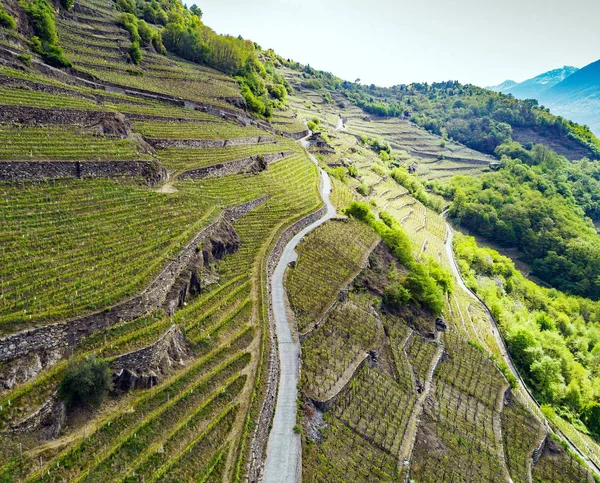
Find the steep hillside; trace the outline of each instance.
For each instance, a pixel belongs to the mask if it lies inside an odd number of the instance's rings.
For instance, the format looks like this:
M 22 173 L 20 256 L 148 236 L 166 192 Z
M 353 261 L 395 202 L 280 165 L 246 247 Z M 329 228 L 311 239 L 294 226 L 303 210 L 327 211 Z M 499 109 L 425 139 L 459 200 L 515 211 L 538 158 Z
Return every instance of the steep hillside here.
M 487 217 L 489 228 L 512 213 L 492 193 L 509 179 L 514 200 L 539 232 L 558 244 L 554 221 L 528 213 L 529 190 L 542 189 L 554 198 L 536 207 L 558 210 L 595 244 L 588 217 L 600 212 L 594 162 L 570 162 L 546 149 L 552 146 L 572 159 L 599 157 L 598 142 L 587 130 L 515 99 L 453 82 L 382 89 L 357 85 L 281 58 L 240 37 L 218 35 L 202 22 L 202 11 L 176 1 L 84 0 L 1 0 L 0 17 L 0 481 L 140 482 L 259 482 L 290 474 L 296 481 L 515 481 L 591 481 L 600 464 L 595 412 L 600 405 L 596 372 L 598 303 L 525 284 L 514 267 L 462 237 L 445 220 L 449 204 L 455 221 L 484 203 L 501 214 Z M 279 446 L 271 475 L 265 469 L 278 438 L 299 444 Z M 543 378 L 544 369 L 559 364 L 562 379 Z M 573 249 L 559 255 L 573 262 Z M 290 324 L 278 326 L 281 313 Z

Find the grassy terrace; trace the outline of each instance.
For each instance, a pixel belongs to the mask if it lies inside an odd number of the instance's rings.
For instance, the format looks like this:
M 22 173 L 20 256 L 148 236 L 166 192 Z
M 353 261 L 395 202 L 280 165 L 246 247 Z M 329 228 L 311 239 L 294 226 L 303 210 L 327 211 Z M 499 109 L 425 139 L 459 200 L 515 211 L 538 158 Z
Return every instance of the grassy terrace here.
M 509 404 L 505 404 L 502 415 L 502 430 L 504 449 L 506 461 L 512 478 L 515 483 L 526 483 L 528 479 L 531 462 L 530 454 L 538 447 L 545 436 L 545 432 L 540 423 L 536 418 L 532 418 L 531 413 L 517 401 Z
M 193 122 L 165 121 L 135 121 L 135 131 L 150 139 L 166 139 L 183 140 L 206 139 L 224 139 L 258 137 L 273 137 L 268 133 L 255 127 L 243 127 L 232 123 L 220 122 L 201 123 Z
M 262 154 L 294 151 L 298 151 L 298 145 L 287 140 L 280 139 L 275 143 L 263 143 L 257 145 L 234 146 L 227 148 L 210 148 L 206 149 L 186 148 L 169 148 L 158 150 L 157 155 L 160 159 L 161 164 L 170 169 L 181 171 L 208 166 L 229 161 L 245 158 L 250 156 Z
M 0 124 L 0 160 L 95 160 L 99 161 L 118 160 L 131 160 L 150 159 L 149 155 L 143 152 L 138 144 L 129 139 L 122 139 L 112 136 L 94 136 L 78 126 L 57 126 L 47 125 L 39 127 L 24 127 Z
M 298 260 L 294 268 L 288 272 L 286 284 L 290 305 L 296 316 L 299 331 L 303 333 L 313 327 L 335 300 L 339 291 L 357 275 L 365 258 L 377 240 L 376 234 L 366 225 L 353 220 L 330 221 L 310 233 L 302 242 L 298 248 Z
M 366 351 L 378 346 L 384 332 L 376 319 L 374 311 L 370 305 L 372 301 L 369 295 L 350 292 L 348 300 L 335 306 L 326 319 L 316 330 L 312 331 L 302 344 L 303 359 L 302 376 L 303 387 L 308 394 L 319 399 L 326 399 L 341 388 L 340 385 L 348 379 L 360 361 L 366 357 Z
M 336 418 L 328 418 L 328 426 L 321 443 L 310 446 L 303 456 L 303 481 L 319 483 L 328 483 L 332 482 L 343 483 L 350 481 L 363 482 L 385 482 L 398 481 L 398 470 L 397 459 L 346 426 Z
M 365 366 L 352 381 L 343 396 L 338 399 L 332 409 L 332 414 L 348 427 L 385 450 L 392 456 L 399 454 L 402 443 L 406 435 L 408 421 L 411 415 L 417 397 L 413 390 L 407 391 L 400 387 L 385 373 L 376 369 L 371 369 Z
M 133 472 L 149 482 L 166 478 L 188 479 L 190 475 L 223 475 L 226 470 L 230 480 L 234 466 L 242 468 L 236 460 L 259 363 L 258 349 L 263 324 L 261 304 L 261 278 L 266 251 L 283 227 L 302 214 L 315 210 L 319 204 L 316 168 L 301 154 L 274 165 L 260 175 L 239 175 L 210 181 L 177 183 L 178 194 L 162 195 L 132 187 L 127 189 L 143 192 L 169 206 L 180 197 L 198 210 L 204 203 L 219 206 L 242 202 L 265 194 L 269 195 L 269 201 L 234 224 L 243 244 L 238 252 L 225 258 L 219 267 L 220 282 L 176 313 L 174 321 L 185 328 L 187 337 L 194 343 L 196 356 L 193 362 L 151 391 L 136 391 L 110 403 L 103 414 L 93 415 L 85 439 L 77 436 L 83 429 L 76 424 L 64 430 L 65 445 L 37 448 L 39 442 L 23 439 L 26 465 L 22 471 L 18 466 L 17 447 L 10 440 L 3 445 L 0 475 L 6 478 L 27 481 L 39 481 L 37 454 L 42 455 L 45 469 L 55 478 L 70 481 L 134 481 Z M 157 339 L 173 322 L 158 315 L 114 327 L 87 340 L 72 357 L 80 358 L 92 352 L 108 357 L 141 347 Z M 31 411 L 51 393 L 65 366 L 61 363 L 37 378 L 34 382 L 20 386 L 4 395 L 0 404 L 7 409 L 7 399 L 11 400 L 10 410 L 1 413 L 5 421 L 18 420 L 20 410 Z M 147 208 L 141 203 L 137 206 L 141 219 Z M 128 254 L 130 260 L 136 249 L 135 245 Z M 112 202 L 119 206 L 119 197 Z
M 2 296 L 0 303 L 0 332 L 5 334 L 47 319 L 66 318 L 82 312 L 106 307 L 119 299 L 137 293 L 197 232 L 220 212 L 220 200 L 206 196 L 196 197 L 181 193 L 165 195 L 132 185 L 102 180 L 71 181 L 2 185 L 0 230 L 2 242 L 1 264 Z M 234 202 L 223 197 L 225 203 Z
M 444 335 L 444 345 L 447 356 L 443 358 L 434 376 L 435 388 L 432 401 L 426 405 L 424 423 L 420 429 L 422 437 L 418 435 L 411 465 L 411 474 L 416 481 L 432 482 L 466 478 L 467 481 L 487 481 L 492 482 L 504 480 L 503 470 L 499 458 L 502 442 L 495 439 L 494 418 L 500 418 L 496 411 L 498 399 L 506 386 L 503 377 L 488 358 L 476 349 L 465 342 L 459 336 L 449 332 Z
M 552 443 L 556 450 L 554 451 L 545 452 L 533 469 L 532 474 L 532 483 L 568 482 L 589 483 L 594 483 L 593 475 L 573 457 L 562 448 L 554 443 Z

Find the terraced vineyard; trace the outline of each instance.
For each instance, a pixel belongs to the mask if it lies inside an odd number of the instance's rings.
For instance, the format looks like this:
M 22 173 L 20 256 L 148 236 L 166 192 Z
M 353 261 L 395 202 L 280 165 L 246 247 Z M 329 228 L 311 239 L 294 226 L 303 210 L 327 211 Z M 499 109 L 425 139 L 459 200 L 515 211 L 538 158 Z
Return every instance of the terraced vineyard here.
M 354 220 L 330 221 L 308 235 L 298 249 L 299 261 L 289 273 L 287 280 L 287 289 L 291 307 L 295 314 L 299 332 L 304 333 L 313 328 L 315 323 L 319 321 L 334 302 L 339 291 L 347 285 L 355 277 L 369 252 L 379 240 L 370 228 Z
M 279 382 L 275 304 L 287 309 L 301 351 L 297 423 L 293 437 L 302 439 L 302 480 L 314 482 L 593 481 L 590 469 L 552 437 L 544 416 L 519 382 L 511 388 L 503 375 L 505 350 L 484 306 L 458 283 L 445 294 L 440 318 L 405 288 L 413 263 L 402 265 L 369 224 L 343 214 L 352 201 L 365 201 L 380 224 L 400 224 L 409 238 L 415 265 L 449 269 L 453 266 L 450 231 L 444 220 L 407 182 L 403 187 L 391 177 L 393 168 L 401 165 L 427 180 L 444 180 L 456 174 L 476 176 L 488 169 L 490 157 L 428 133 L 403 118 L 380 118 L 366 114 L 344 95 L 307 82 L 311 76 L 250 42 L 185 24 L 207 45 L 219 38 L 221 65 L 204 56 L 199 64 L 166 51 L 162 43 L 192 59 L 170 35 L 193 14 L 178 3 L 78 0 L 49 6 L 47 21 L 56 25 L 58 41 L 72 67 L 52 67 L 49 38 L 37 45 L 31 34 L 39 33 L 22 2 L 3 0 L 1 10 L 16 18 L 15 28 L 0 28 L 0 482 L 66 482 L 261 481 Z M 340 215 L 315 229 L 298 244 L 298 260 L 287 268 L 284 295 L 274 302 L 270 276 L 289 239 L 325 212 L 319 190 L 319 167 L 331 173 L 331 199 Z M 598 443 L 557 416 L 550 424 L 598 463 Z M 79 375 L 75 389 L 102 390 L 102 397 L 84 402 L 69 398 L 73 374 Z M 297 140 L 307 135 L 306 124 L 318 132 L 307 141 L 318 167 Z M 296 405 L 283 408 L 293 424 Z M 131 9 L 148 23 L 122 15 Z

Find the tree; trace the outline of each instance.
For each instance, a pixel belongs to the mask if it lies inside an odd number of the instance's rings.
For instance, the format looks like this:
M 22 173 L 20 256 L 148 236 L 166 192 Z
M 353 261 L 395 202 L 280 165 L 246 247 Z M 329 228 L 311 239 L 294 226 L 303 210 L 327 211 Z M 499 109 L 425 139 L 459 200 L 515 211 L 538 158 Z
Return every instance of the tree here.
M 195 4 L 194 4 L 190 7 L 190 11 L 195 15 L 201 19 L 203 15 L 203 13 L 201 9 Z
M 91 357 L 80 363 L 73 363 L 68 367 L 64 377 L 59 386 L 58 391 L 59 398 L 65 402 L 69 409 L 88 406 L 99 407 L 107 394 L 112 388 L 112 378 L 109 368 L 108 361 Z

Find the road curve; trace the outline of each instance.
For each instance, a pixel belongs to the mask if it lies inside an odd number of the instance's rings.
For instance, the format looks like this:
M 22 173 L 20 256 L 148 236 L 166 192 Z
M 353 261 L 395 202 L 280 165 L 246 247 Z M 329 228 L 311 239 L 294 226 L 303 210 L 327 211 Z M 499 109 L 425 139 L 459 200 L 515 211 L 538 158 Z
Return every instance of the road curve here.
M 296 247 L 305 235 L 335 216 L 336 210 L 330 200 L 331 184 L 329 176 L 319 167 L 321 182 L 321 196 L 328 209 L 324 216 L 305 228 L 291 239 L 285 247 L 273 274 L 271 283 L 273 312 L 276 330 L 280 365 L 280 375 L 276 405 L 272 428 L 269 435 L 263 479 L 263 483 L 293 483 L 301 481 L 301 436 L 295 433 L 297 403 L 297 388 L 299 376 L 300 344 L 293 336 L 287 317 L 285 308 L 284 275 L 288 264 L 297 259 Z M 308 148 L 308 142 L 305 138 L 300 141 L 304 148 Z M 312 161 L 318 166 L 317 161 L 312 155 L 308 154 Z
M 453 246 L 453 237 L 454 233 L 452 227 L 446 220 L 447 214 L 447 209 L 441 215 L 446 225 L 447 233 L 445 245 L 446 252 L 456 281 L 460 287 L 482 306 L 489 320 L 492 331 L 496 339 L 504 360 L 513 374 L 519 382 L 527 396 L 530 404 L 539 408 L 539 404 L 525 383 L 517 369 L 511 357 L 505 342 L 500 333 L 498 325 L 491 312 L 483 300 L 470 289 L 465 284 L 459 269 L 454 255 Z M 548 421 L 544 420 L 543 422 L 547 429 L 554 432 L 569 445 L 571 450 L 578 455 L 597 476 L 600 476 L 600 467 L 593 461 L 589 458 L 566 435 L 556 428 L 552 428 Z

